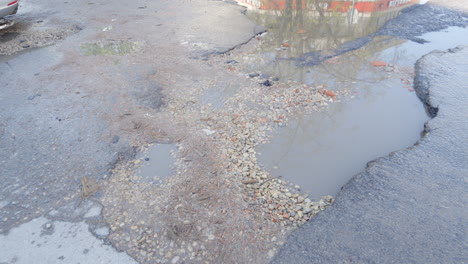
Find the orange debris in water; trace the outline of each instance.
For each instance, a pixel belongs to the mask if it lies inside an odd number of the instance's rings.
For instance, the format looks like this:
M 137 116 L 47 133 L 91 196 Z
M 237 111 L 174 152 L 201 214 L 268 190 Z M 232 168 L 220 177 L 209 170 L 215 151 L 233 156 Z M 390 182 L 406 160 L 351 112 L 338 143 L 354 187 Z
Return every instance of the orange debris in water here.
M 381 61 L 374 61 L 370 63 L 372 64 L 371 65 L 375 67 L 380 67 L 387 66 L 388 64 L 388 63 Z
M 332 97 L 336 97 L 336 95 L 333 91 L 327 90 L 325 92 L 326 97 L 327 96 Z

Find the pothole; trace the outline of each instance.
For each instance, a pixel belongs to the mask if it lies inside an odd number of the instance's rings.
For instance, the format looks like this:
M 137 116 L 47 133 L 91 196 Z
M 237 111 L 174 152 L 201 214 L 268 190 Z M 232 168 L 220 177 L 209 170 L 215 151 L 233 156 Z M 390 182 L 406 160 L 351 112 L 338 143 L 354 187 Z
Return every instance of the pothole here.
M 167 119 L 172 124 L 183 124 L 182 131 L 177 130 L 177 153 L 174 174 L 162 185 L 154 184 L 153 172 L 145 182 L 133 173 L 145 164 L 145 153 L 137 160 L 118 165 L 103 190 L 104 217 L 112 230 L 109 238 L 119 250 L 125 250 L 142 263 L 170 262 L 255 263 L 265 263 L 274 256 L 285 235 L 314 216 L 333 202 L 333 198 L 328 196 L 315 203 L 301 192 L 307 188 L 289 184 L 295 181 L 286 175 L 275 175 L 258 165 L 257 151 L 269 138 L 271 130 L 292 128 L 298 117 L 303 117 L 306 125 L 313 121 L 308 119 L 327 106 L 339 113 L 343 104 L 353 104 L 348 98 L 354 97 L 359 102 L 369 102 L 380 106 L 378 97 L 392 89 L 399 89 L 395 96 L 408 96 L 415 99 L 411 86 L 411 68 L 400 67 L 396 63 L 376 62 L 383 59 L 374 54 L 379 51 L 405 41 L 383 38 L 371 39 L 372 54 L 356 50 L 360 55 L 357 60 L 353 56 L 357 53 L 350 53 L 349 57 L 332 58 L 324 65 L 336 67 L 306 68 L 292 60 L 275 60 L 271 63 L 245 70 L 246 60 L 252 54 L 240 54 L 234 51 L 232 57 L 240 63 L 221 64 L 232 74 L 239 74 L 238 78 L 247 78 L 253 82 L 251 86 L 242 87 L 223 98 L 223 92 L 215 101 L 223 101 L 221 106 L 209 105 L 199 107 L 189 100 L 168 100 L 172 116 Z M 281 40 L 271 53 L 287 51 L 293 43 Z M 275 71 L 281 61 L 290 66 L 284 71 Z M 399 77 L 390 82 L 384 82 L 390 76 Z M 292 75 L 285 74 L 277 80 L 275 75 L 288 72 Z M 168 158 L 166 150 L 164 154 L 162 160 Z M 258 76 L 247 76 L 254 71 Z M 330 82 L 325 83 L 325 79 L 331 77 Z M 297 80 L 288 76 L 299 76 Z M 366 73 L 356 74 L 365 69 Z M 387 102 L 381 107 L 389 107 Z M 340 166 L 338 161 L 332 165 Z M 309 76 L 324 76 L 319 78 Z
M 136 173 L 136 175 L 140 181 L 151 184 L 158 185 L 162 184 L 170 175 L 174 169 L 174 165 L 175 161 L 174 154 L 177 149 L 174 144 L 156 144 L 148 148 L 146 152 L 141 153 L 137 156 L 137 160 L 140 165 Z
M 231 58 L 236 61 L 236 68 L 246 73 L 261 73 L 268 76 L 274 76 L 281 80 L 324 87 L 325 91 L 331 90 L 339 96 L 340 101 L 330 105 L 325 111 L 293 115 L 287 125 L 272 133 L 271 143 L 257 146 L 259 163 L 274 177 L 282 177 L 297 185 L 313 199 L 325 195 L 336 195 L 344 184 L 353 176 L 363 170 L 368 162 L 397 150 L 409 147 L 419 140 L 425 123 L 429 118 L 413 90 L 414 64 L 419 57 L 436 49 L 446 49 L 468 42 L 467 28 L 451 27 L 444 31 L 424 34 L 419 38 L 424 40 L 422 44 L 393 37 L 379 36 L 365 37 L 375 32 L 389 20 L 397 16 L 404 5 L 370 12 L 356 10 L 352 13 L 344 13 L 339 10 L 332 11 L 329 6 L 321 10 L 307 2 L 303 6 L 279 5 L 277 1 L 263 1 L 259 7 L 250 1 L 237 1 L 249 5 L 248 15 L 268 28 L 269 32 L 260 38 L 247 51 L 234 52 Z M 412 1 L 407 4 L 413 4 L 419 1 Z

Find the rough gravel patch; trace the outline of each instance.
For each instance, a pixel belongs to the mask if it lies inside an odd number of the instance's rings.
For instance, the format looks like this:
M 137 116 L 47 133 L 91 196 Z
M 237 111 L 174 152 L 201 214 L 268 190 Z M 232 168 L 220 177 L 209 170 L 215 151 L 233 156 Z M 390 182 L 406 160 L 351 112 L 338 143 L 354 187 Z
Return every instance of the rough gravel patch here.
M 103 190 L 104 216 L 112 231 L 109 238 L 118 249 L 125 251 L 142 263 L 196 262 L 217 263 L 267 263 L 276 253 L 276 248 L 282 245 L 286 234 L 302 224 L 333 202 L 333 198 L 328 196 L 319 201 L 313 201 L 300 192 L 300 188 L 280 178 L 274 178 L 257 163 L 255 146 L 268 142 L 270 132 L 277 127 L 286 125 L 291 115 L 301 112 L 312 112 L 320 110 L 337 99 L 324 92 L 322 87 L 313 87 L 295 83 L 275 83 L 267 88 L 255 79 L 251 79 L 251 86 L 241 88 L 235 95 L 226 100 L 224 108 L 216 109 L 208 105 L 192 105 L 190 96 L 184 99 L 179 93 L 170 94 L 166 111 L 175 124 L 183 124 L 184 129 L 175 127 L 169 134 L 169 141 L 177 144 L 177 152 L 173 154 L 177 160 L 174 174 L 162 184 L 154 185 L 148 184 L 134 174 L 143 161 L 137 160 L 119 164 L 113 171 L 111 177 Z M 239 78 L 250 79 L 249 75 L 235 70 L 230 64 L 216 63 L 217 67 Z M 203 94 L 203 88 L 193 94 Z

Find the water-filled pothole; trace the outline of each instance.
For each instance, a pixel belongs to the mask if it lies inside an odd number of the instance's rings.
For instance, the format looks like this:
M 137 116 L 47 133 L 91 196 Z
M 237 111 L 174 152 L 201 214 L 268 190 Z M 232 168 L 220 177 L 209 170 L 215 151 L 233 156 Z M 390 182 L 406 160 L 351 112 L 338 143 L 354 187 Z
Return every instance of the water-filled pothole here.
M 175 161 L 173 154 L 176 150 L 176 146 L 173 144 L 156 144 L 150 147 L 149 147 L 147 151 L 140 153 L 137 157 L 141 164 L 136 173 L 136 175 L 140 181 L 151 184 L 158 185 L 162 184 L 171 174 Z
M 366 36 L 375 32 L 388 20 L 397 16 L 401 8 L 343 14 L 332 12 L 327 15 L 321 14 L 319 10 L 303 9 L 300 13 L 296 6 L 280 6 L 274 8 L 250 11 L 250 16 L 270 29 L 257 50 L 249 54 L 244 54 L 238 59 L 240 67 L 246 72 L 260 72 L 286 80 L 313 85 L 322 85 L 339 93 L 341 101 L 331 105 L 326 111 L 292 118 L 288 126 L 281 128 L 273 135 L 271 143 L 259 147 L 259 162 L 274 176 L 282 176 L 298 185 L 314 199 L 327 194 L 336 195 L 340 188 L 354 175 L 364 169 L 367 162 L 386 155 L 394 151 L 412 146 L 420 137 L 424 124 L 429 118 L 413 89 L 413 66 L 417 59 L 435 49 L 448 49 L 468 42 L 468 30 L 464 28 L 449 28 L 445 31 L 426 34 L 420 37 L 429 42 L 422 44 L 387 36 L 377 36 L 367 39 Z M 386 66 L 377 66 L 371 64 L 378 61 Z M 281 1 L 262 1 L 273 4 Z M 305 63 L 308 59 L 318 63 Z
M 273 137 L 272 142 L 259 148 L 260 153 L 259 162 L 271 171 L 273 176 L 282 176 L 298 184 L 312 197 L 317 198 L 327 194 L 336 195 L 342 185 L 348 181 L 350 177 L 362 171 L 368 161 L 386 155 L 392 151 L 408 147 L 418 140 L 427 116 L 420 102 L 411 94 L 398 87 L 378 87 L 368 89 L 364 96 L 340 103 L 332 104 L 326 111 L 298 117 L 290 121 L 288 126 L 280 129 Z M 399 104 L 399 107 L 391 107 Z

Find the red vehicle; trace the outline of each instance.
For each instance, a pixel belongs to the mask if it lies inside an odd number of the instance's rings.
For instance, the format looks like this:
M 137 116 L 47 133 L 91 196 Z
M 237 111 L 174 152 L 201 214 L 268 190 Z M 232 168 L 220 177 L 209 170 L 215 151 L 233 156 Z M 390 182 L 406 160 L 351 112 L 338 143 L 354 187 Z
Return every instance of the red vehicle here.
M 19 0 L 0 0 L 0 29 L 2 29 L 12 25 L 14 22 L 4 18 L 12 14 L 16 14 L 19 4 Z

